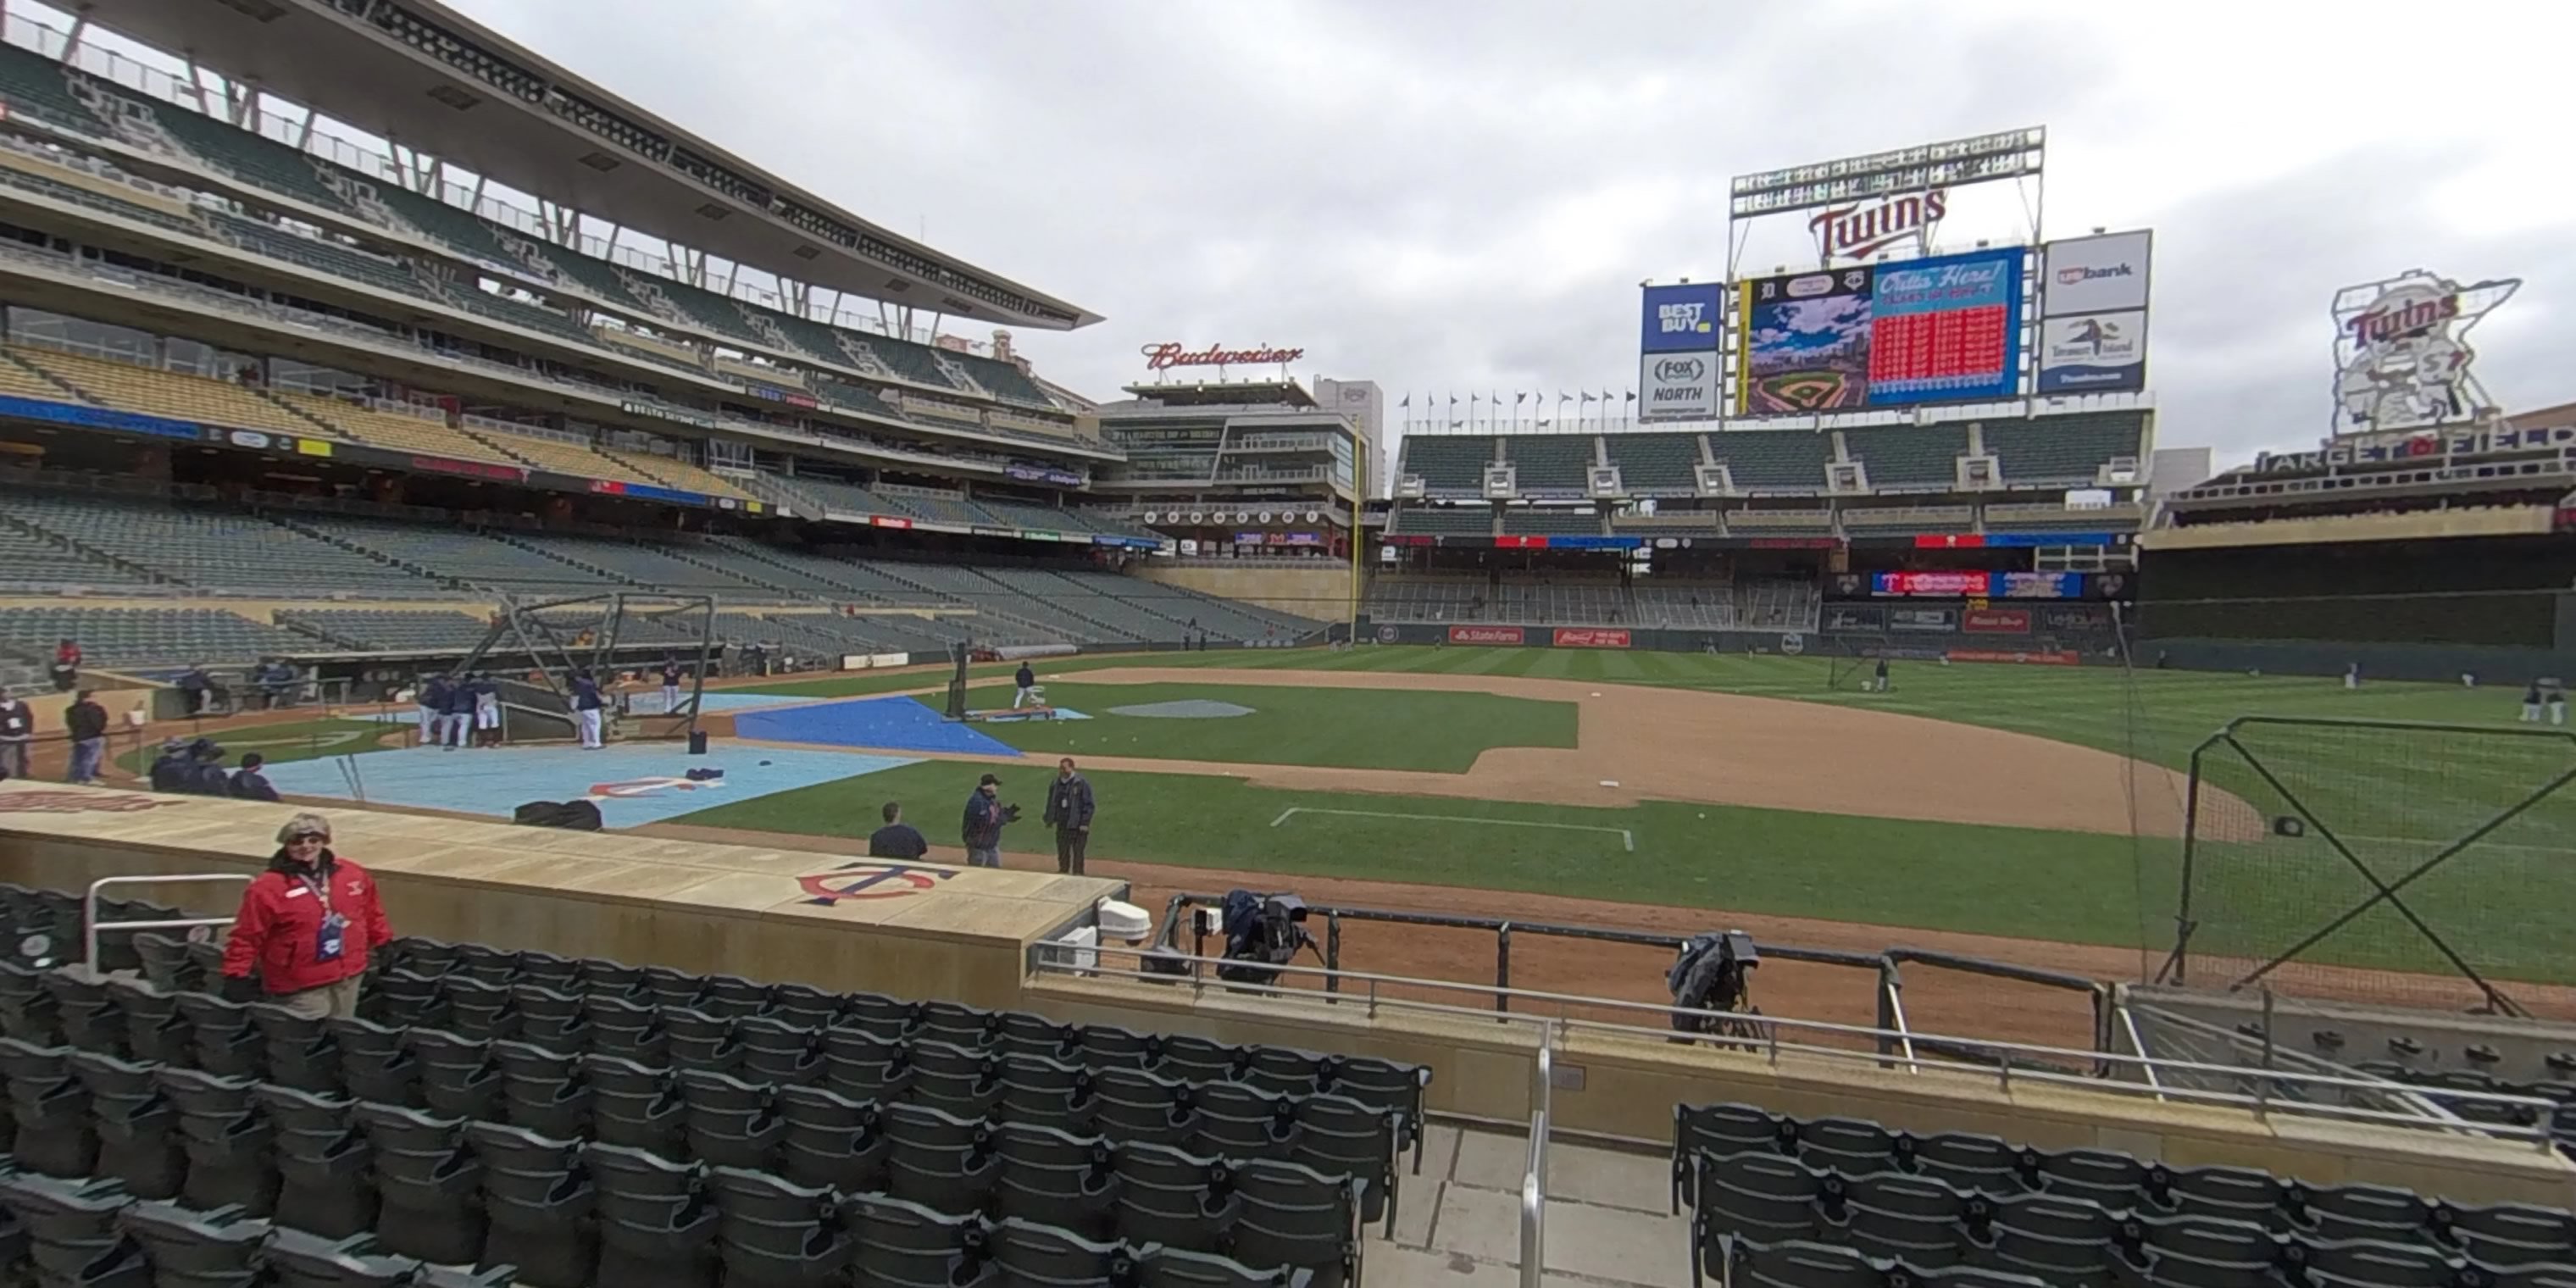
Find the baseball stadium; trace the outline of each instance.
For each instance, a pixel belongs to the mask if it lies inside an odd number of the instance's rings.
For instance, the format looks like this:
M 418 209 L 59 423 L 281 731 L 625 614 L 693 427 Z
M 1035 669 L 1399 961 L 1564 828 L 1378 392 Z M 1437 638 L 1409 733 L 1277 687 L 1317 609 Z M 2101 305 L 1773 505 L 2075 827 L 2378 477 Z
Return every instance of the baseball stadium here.
M 2576 743 L 2564 691 L 2576 663 L 2576 407 L 2494 407 L 2461 336 L 2517 284 L 2404 274 L 2335 300 L 2333 427 L 2316 449 L 2225 468 L 2161 441 L 2147 369 L 2149 233 L 1946 244 L 1881 208 L 1868 260 L 1646 288 L 1635 390 L 1457 399 L 1297 374 L 1302 350 L 1156 342 L 1136 383 L 1096 398 L 1042 373 L 1031 352 L 1104 316 L 872 222 L 436 0 L 92 1 L 73 13 L 10 5 L 0 57 L 0 1021 L 0 1284 L 1196 1288 L 1758 1284 L 1768 1288 L 2559 1288 L 2576 1284 Z M 1735 179 L 1734 222 L 2039 176 L 2046 132 L 2031 128 Z

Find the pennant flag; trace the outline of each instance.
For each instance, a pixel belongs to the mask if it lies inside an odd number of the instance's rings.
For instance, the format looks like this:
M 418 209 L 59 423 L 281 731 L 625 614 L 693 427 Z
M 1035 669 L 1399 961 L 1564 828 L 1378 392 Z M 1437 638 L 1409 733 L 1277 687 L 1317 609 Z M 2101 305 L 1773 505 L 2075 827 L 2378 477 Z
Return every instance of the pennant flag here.
M 1580 393 L 1580 399 L 1583 404 L 1590 404 L 1596 401 L 1595 395 L 1588 391 Z
M 1410 405 L 1410 397 L 1409 393 L 1399 403 L 1399 408 L 1409 409 Z
M 1518 406 L 1525 402 L 1528 396 L 1526 392 L 1516 392 L 1515 397 L 1515 406 Z

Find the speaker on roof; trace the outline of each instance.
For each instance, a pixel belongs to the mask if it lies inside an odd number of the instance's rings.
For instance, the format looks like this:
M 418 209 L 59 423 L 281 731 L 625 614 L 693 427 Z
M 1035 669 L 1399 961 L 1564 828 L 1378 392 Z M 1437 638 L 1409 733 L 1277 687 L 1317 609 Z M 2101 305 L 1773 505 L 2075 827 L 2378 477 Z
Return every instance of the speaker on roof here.
M 1320 522 L 1322 517 L 1320 512 L 1313 510 L 1309 510 L 1304 513 L 1304 520 L 1309 523 L 1313 523 Z
M 1150 525 L 1158 521 L 1158 516 L 1157 512 L 1151 511 L 1145 511 L 1142 517 L 1143 522 Z
M 1191 524 L 1198 524 L 1204 522 L 1205 518 L 1202 512 L 1193 511 L 1189 513 L 1188 519 Z
M 1264 510 L 1259 513 L 1258 522 L 1264 525 L 1272 524 L 1275 515 L 1270 511 Z

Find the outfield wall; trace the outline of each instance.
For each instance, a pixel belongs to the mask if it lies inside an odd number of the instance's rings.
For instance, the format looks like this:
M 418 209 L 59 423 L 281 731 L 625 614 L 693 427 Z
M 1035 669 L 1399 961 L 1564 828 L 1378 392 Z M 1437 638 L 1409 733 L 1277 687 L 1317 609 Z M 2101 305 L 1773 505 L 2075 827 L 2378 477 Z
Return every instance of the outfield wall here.
M 1963 634 L 1955 632 L 1906 635 L 1654 629 L 1611 626 L 1532 626 L 1477 623 L 1449 624 L 1373 624 L 1363 619 L 1360 640 L 1381 645 L 1555 648 L 1598 650 L 1801 656 L 1883 656 L 1900 660 L 2011 663 L 2062 666 L 2118 662 L 2117 654 L 2106 641 Z

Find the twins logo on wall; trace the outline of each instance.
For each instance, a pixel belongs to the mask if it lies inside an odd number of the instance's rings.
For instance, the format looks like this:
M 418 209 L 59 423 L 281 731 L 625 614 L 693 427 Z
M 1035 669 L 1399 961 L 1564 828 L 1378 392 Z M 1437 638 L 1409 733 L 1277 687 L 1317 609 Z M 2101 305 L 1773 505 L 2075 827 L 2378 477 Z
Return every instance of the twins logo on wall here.
M 804 902 L 827 907 L 846 899 L 869 900 L 906 897 L 929 891 L 957 875 L 954 869 L 886 862 L 852 863 L 830 872 L 799 877 L 799 884 L 809 897 Z

